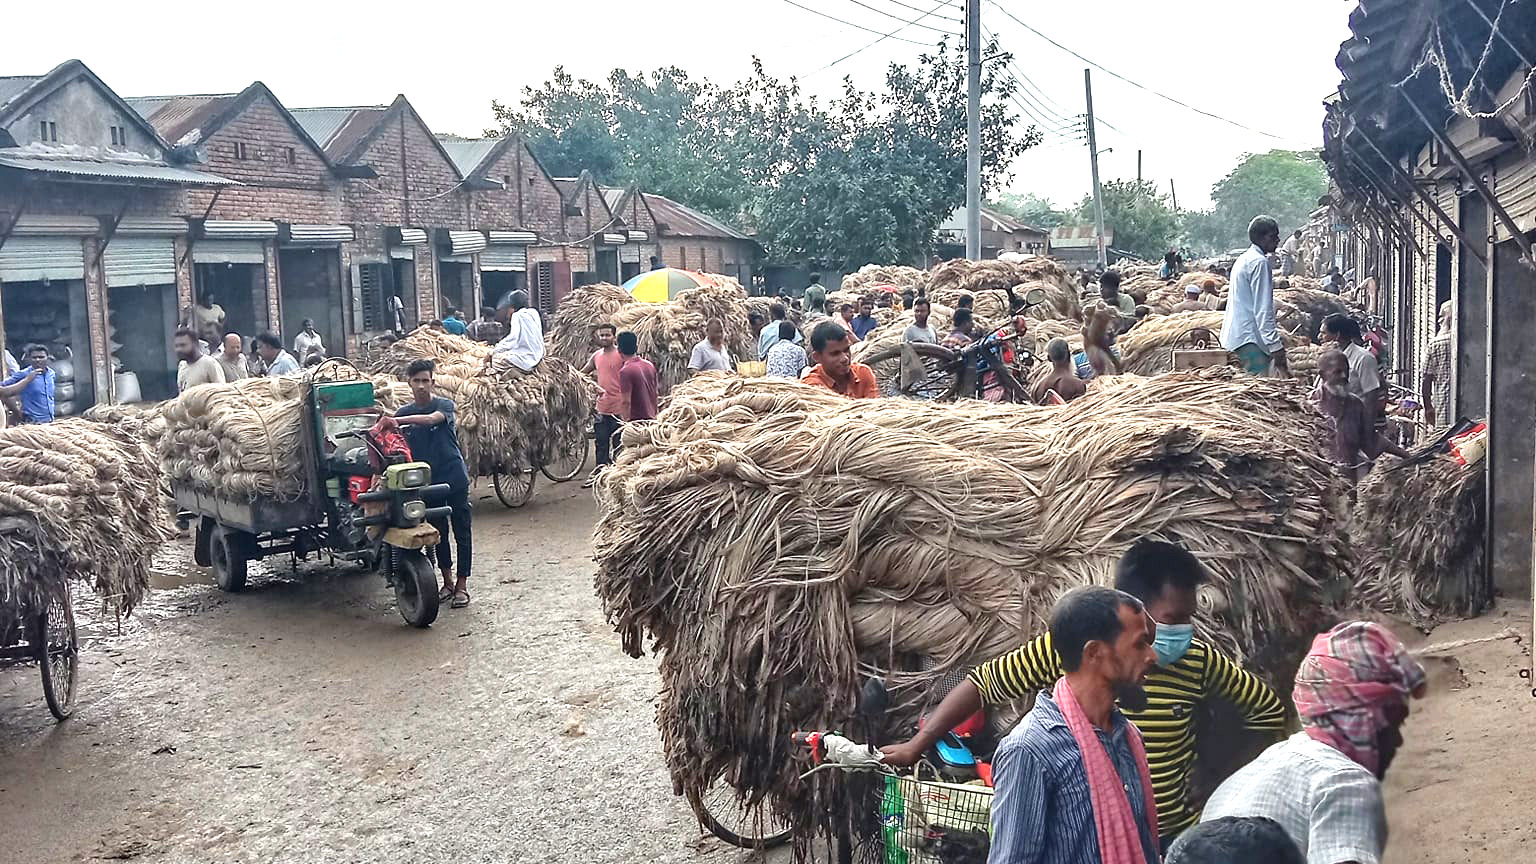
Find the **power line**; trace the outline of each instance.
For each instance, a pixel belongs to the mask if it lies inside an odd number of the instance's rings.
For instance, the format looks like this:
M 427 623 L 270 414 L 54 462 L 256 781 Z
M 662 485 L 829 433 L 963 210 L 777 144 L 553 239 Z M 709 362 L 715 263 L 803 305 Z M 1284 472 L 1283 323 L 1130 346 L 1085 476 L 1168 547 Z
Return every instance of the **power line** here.
M 873 41 L 851 52 L 840 57 L 802 77 L 802 80 L 808 78 L 839 64 L 864 51 L 892 38 L 899 38 L 894 35 L 907 28 L 908 24 L 903 24 L 902 26 L 882 35 Z M 944 0 L 937 6 L 933 7 L 930 13 L 949 5 L 950 0 Z M 916 20 L 922 20 L 921 16 Z
M 893 39 L 910 44 L 931 48 L 937 46 L 932 43 L 918 41 L 894 35 L 895 30 L 890 34 L 881 33 L 881 31 L 853 23 L 801 4 L 793 0 L 782 0 L 787 4 L 843 25 L 881 36 L 881 42 L 885 39 Z
M 1288 143 L 1288 138 L 1251 127 L 1225 117 L 1201 109 L 1128 78 L 1093 61 L 1047 36 L 1024 22 L 995 0 L 987 0 L 996 8 L 1020 26 L 1052 45 L 1110 76 L 1150 94 L 1198 114 L 1265 137 Z
M 960 35 L 955 31 L 931 26 L 927 24 L 919 23 L 924 16 L 911 20 L 906 19 L 899 15 L 879 8 L 859 0 L 847 0 L 853 4 L 908 25 L 917 27 L 947 36 L 955 36 Z
M 916 12 L 925 12 L 922 8 L 912 5 L 901 0 L 885 0 L 895 5 L 903 7 Z M 964 23 L 962 19 L 949 16 L 933 15 L 933 17 L 958 23 Z M 957 8 L 958 4 L 953 0 L 945 0 L 938 8 L 950 7 L 951 8 Z M 924 18 L 933 13 L 929 12 L 923 15 Z

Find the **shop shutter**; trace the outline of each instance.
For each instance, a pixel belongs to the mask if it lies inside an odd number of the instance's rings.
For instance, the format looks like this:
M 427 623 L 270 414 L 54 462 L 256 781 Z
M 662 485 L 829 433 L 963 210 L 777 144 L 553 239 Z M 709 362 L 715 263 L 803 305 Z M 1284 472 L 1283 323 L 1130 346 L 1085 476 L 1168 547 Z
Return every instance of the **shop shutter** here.
M 479 256 L 481 271 L 522 272 L 527 270 L 527 257 L 526 246 L 516 245 L 490 245 Z
M 206 264 L 264 264 L 264 245 L 262 241 L 249 240 L 199 239 L 193 241 L 192 252 L 192 259 L 195 263 Z
M 111 238 L 104 251 L 103 264 L 106 286 L 111 287 L 172 284 L 176 283 L 175 253 L 172 237 L 134 236 Z
M 0 281 L 28 281 L 44 279 L 84 279 L 84 261 L 82 241 L 79 237 L 46 237 L 12 236 L 0 246 Z
M 356 291 L 354 303 L 354 313 L 360 315 L 360 321 L 354 319 L 355 326 L 360 323 L 359 332 L 374 332 L 390 329 L 387 325 L 387 296 L 391 293 L 388 289 L 392 271 L 389 265 L 378 263 L 356 265 Z
M 1523 232 L 1536 231 L 1536 157 L 1525 156 L 1523 152 L 1519 156 L 1519 161 L 1512 164 L 1506 163 L 1498 166 L 1493 187 L 1494 196 Z M 1490 219 L 1498 243 L 1510 239 L 1510 232 L 1501 219 L 1490 214 Z

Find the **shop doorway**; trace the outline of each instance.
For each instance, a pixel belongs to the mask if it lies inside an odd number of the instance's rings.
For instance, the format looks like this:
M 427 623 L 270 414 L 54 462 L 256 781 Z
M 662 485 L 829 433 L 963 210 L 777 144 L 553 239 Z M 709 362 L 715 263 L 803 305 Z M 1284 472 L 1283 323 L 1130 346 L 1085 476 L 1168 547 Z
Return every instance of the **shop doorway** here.
M 401 335 L 414 329 L 419 324 L 416 298 L 417 290 L 414 259 L 404 259 L 396 258 L 391 260 L 392 276 L 392 298 L 386 298 L 386 305 L 390 308 L 386 324 L 392 329 L 397 329 Z
M 248 339 L 269 327 L 264 265 L 227 263 L 211 264 L 198 263 L 194 270 L 194 288 L 197 296 L 211 295 L 212 302 L 222 307 L 225 313 L 224 331 L 237 333 Z
M 439 263 L 439 285 L 440 303 L 437 317 L 446 316 L 450 307 L 459 309 L 465 316 L 465 320 L 472 319 L 477 312 L 473 303 L 472 263 L 442 260 Z
M 526 272 L 518 271 L 484 271 L 482 275 L 482 291 L 485 305 L 494 307 L 499 304 L 502 298 L 511 292 L 518 290 L 526 291 L 528 284 Z
M 56 375 L 55 413 L 58 417 L 78 414 L 95 403 L 85 286 L 82 279 L 54 279 L 50 280 L 0 282 L 0 325 L 4 331 L 6 348 L 18 359 L 27 345 L 37 343 L 48 348 Z
M 176 376 L 177 360 L 171 347 L 171 335 L 177 327 L 178 314 L 176 288 L 172 284 L 111 287 L 108 294 L 109 337 L 111 341 L 113 374 L 119 376 L 118 401 L 157 401 L 173 397 L 177 392 Z M 138 398 L 132 399 L 136 389 Z
M 329 356 L 345 356 L 345 335 L 339 259 L 339 250 L 333 248 L 288 248 L 279 251 L 279 273 L 281 320 L 280 336 L 286 348 L 291 350 L 294 338 L 301 330 L 302 320 L 312 319 Z
M 599 281 L 604 281 L 614 284 L 621 283 L 618 250 L 597 250 L 596 255 L 596 271 Z

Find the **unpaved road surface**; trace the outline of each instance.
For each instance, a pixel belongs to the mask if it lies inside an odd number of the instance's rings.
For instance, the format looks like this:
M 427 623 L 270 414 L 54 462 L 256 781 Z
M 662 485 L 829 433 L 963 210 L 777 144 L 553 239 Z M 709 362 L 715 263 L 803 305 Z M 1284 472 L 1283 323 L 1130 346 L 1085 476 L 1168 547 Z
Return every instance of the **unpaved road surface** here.
M 749 856 L 700 836 L 688 808 L 673 795 L 661 759 L 652 703 L 658 686 L 654 661 L 623 656 L 592 592 L 589 539 L 595 511 L 590 495 L 574 483 L 541 484 L 531 504 L 510 513 L 478 490 L 474 603 L 464 610 L 444 609 L 434 627 L 421 631 L 403 625 L 379 576 L 323 566 L 252 565 L 251 586 L 240 595 L 222 595 L 190 561 L 186 543 L 160 559 L 161 583 L 180 586 L 155 593 L 118 637 L 88 628 L 75 718 L 56 726 L 43 703 L 34 667 L 0 670 L 0 860 L 29 864 L 108 860 L 167 862 L 732 862 Z
M 46 711 L 34 667 L 0 670 L 0 861 L 33 864 L 92 861 L 181 862 L 691 862 L 734 864 L 754 857 L 701 837 L 686 806 L 671 794 L 654 725 L 655 665 L 623 656 L 592 595 L 589 538 L 595 506 L 578 484 L 541 484 L 531 505 L 510 513 L 482 494 L 477 502 L 475 603 L 466 610 L 445 610 L 430 631 L 404 626 L 378 576 L 324 567 L 253 566 L 251 588 L 239 595 L 220 594 L 180 545 L 161 558 L 159 589 L 118 635 L 97 620 L 88 624 L 76 717 L 58 725 Z M 1434 662 L 1434 693 L 1417 706 L 1388 785 L 1392 864 L 1490 864 L 1526 860 L 1536 835 L 1529 799 L 1536 782 L 1530 739 L 1536 726 L 1536 704 L 1513 671 L 1524 661 L 1523 644 L 1502 640 L 1465 646 Z M 1530 634 L 1529 610 L 1506 605 L 1490 617 L 1445 626 L 1423 642 L 1476 638 L 1511 627 Z

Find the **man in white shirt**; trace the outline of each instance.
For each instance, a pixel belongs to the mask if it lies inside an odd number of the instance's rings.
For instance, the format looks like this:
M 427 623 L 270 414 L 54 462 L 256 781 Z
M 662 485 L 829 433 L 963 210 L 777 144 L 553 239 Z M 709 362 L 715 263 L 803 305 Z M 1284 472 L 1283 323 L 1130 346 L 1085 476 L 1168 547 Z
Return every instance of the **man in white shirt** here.
M 724 343 L 723 323 L 718 319 L 712 318 L 706 322 L 706 337 L 693 347 L 688 367 L 692 374 L 708 371 L 732 372 L 733 368 L 732 359 Z
M 1303 730 L 1275 745 L 1220 784 L 1203 809 L 1202 823 L 1229 817 L 1262 817 L 1277 821 L 1305 856 L 1308 864 L 1380 864 L 1387 840 L 1387 823 L 1381 782 L 1403 740 L 1401 728 L 1409 712 L 1409 700 L 1424 695 L 1426 671 L 1391 632 L 1375 622 L 1354 621 L 1342 624 L 1316 638 L 1297 671 L 1292 697 Z M 1177 840 L 1169 851 L 1169 860 L 1179 860 L 1182 845 Z
M 173 350 L 179 361 L 177 376 L 178 392 L 184 392 L 193 387 L 205 384 L 222 384 L 227 382 L 218 360 L 202 352 L 197 334 L 189 328 L 179 328 L 173 336 Z
M 1301 254 L 1301 242 L 1302 232 L 1298 229 L 1286 241 L 1282 248 L 1281 263 L 1281 276 L 1289 276 L 1297 273 Z
M 307 361 L 311 355 L 318 354 L 322 359 L 325 355 L 325 348 L 321 337 L 316 330 L 314 320 L 306 318 L 302 321 L 300 333 L 295 337 L 293 349 L 296 357 L 302 362 Z
M 1288 376 L 1289 372 L 1274 310 L 1273 279 L 1267 257 L 1280 245 L 1278 223 L 1269 216 L 1259 216 L 1251 221 L 1248 232 L 1252 246 L 1232 266 L 1226 311 L 1221 336 L 1222 346 L 1236 354 L 1243 368 L 1253 375 L 1269 375 L 1271 371 Z
M 519 290 L 511 292 L 501 308 L 509 310 L 507 321 L 508 333 L 495 347 L 492 357 L 509 362 L 524 372 L 530 372 L 543 360 L 545 349 L 541 320 L 537 311 L 530 307 L 527 293 Z

